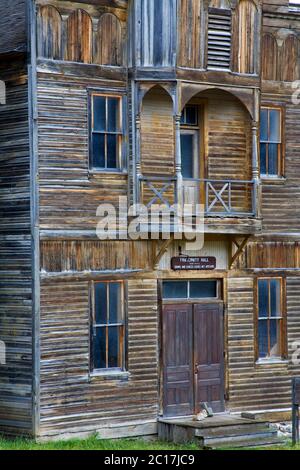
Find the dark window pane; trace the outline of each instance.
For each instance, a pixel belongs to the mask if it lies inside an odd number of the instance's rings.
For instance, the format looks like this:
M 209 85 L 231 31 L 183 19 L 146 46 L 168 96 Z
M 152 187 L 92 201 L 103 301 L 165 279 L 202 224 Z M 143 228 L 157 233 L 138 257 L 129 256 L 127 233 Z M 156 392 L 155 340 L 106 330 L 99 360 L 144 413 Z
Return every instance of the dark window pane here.
M 109 368 L 115 368 L 120 367 L 119 360 L 119 327 L 109 327 L 108 340 L 109 345 L 108 350 L 108 357 L 109 365 L 108 363 Z
M 108 126 L 107 131 L 110 132 L 116 132 L 120 130 L 119 127 L 119 104 L 120 100 L 117 98 L 109 98 L 108 101 Z
M 107 284 L 105 283 L 95 283 L 95 320 L 97 324 L 106 324 L 107 322 Z
M 94 130 L 99 131 L 105 131 L 106 129 L 106 97 L 96 96 L 93 98 L 94 126 Z
M 184 178 L 194 178 L 194 135 L 181 134 L 181 148 L 182 170 L 182 174 Z
M 109 286 L 109 297 L 110 309 L 109 322 L 110 324 L 115 323 L 119 323 L 123 321 L 122 314 L 122 305 L 121 288 L 121 284 L 119 283 L 111 283 Z
M 217 282 L 215 281 L 191 281 L 190 284 L 190 298 L 216 298 L 217 296 Z
M 266 158 L 267 152 L 267 144 L 261 144 L 260 149 L 260 160 L 261 174 L 263 175 L 267 175 L 267 156 Z
M 269 284 L 268 280 L 259 280 L 258 284 L 259 310 L 259 317 L 268 317 L 269 315 Z
M 268 141 L 268 110 L 263 109 L 261 112 L 261 133 L 260 140 L 265 142 Z
M 188 296 L 188 283 L 185 281 L 167 281 L 163 283 L 163 298 L 168 299 L 168 298 L 173 299 L 186 299 Z
M 280 320 L 271 320 L 270 323 L 270 356 L 273 357 L 279 357 L 281 353 L 280 348 Z
M 268 357 L 268 321 L 266 320 L 260 320 L 258 323 L 258 340 L 259 354 L 259 358 L 264 358 Z
M 273 142 L 280 142 L 280 111 L 276 110 L 270 110 L 270 141 Z
M 269 144 L 268 149 L 268 164 L 269 168 L 268 169 L 268 174 L 272 176 L 274 176 L 278 175 L 278 144 Z
M 94 133 L 92 137 L 93 155 L 93 167 L 96 168 L 105 168 L 105 135 L 103 134 L 96 134 Z
M 118 147 L 117 142 L 118 136 L 116 135 L 108 134 L 107 137 L 107 168 L 110 169 L 116 169 L 118 166 L 118 160 L 117 155 Z
M 106 367 L 106 328 L 96 328 L 96 333 L 94 337 L 93 346 L 94 364 L 94 368 L 97 369 L 105 369 Z
M 278 316 L 277 317 L 282 315 L 281 308 L 280 295 L 281 297 L 281 284 L 279 280 L 273 279 L 275 280 L 271 280 L 271 287 L 270 285 L 271 293 L 271 316 L 274 317 Z
M 197 116 L 197 108 L 194 106 L 187 106 L 186 109 L 186 116 L 185 123 L 189 125 L 197 125 L 198 121 Z

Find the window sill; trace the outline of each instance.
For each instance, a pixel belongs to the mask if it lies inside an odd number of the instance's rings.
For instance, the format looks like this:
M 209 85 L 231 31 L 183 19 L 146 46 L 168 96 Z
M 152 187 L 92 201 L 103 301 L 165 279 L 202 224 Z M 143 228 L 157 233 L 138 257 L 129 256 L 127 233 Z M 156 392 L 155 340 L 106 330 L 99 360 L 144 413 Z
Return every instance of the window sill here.
M 285 359 L 275 358 L 273 359 L 260 359 L 256 361 L 256 366 L 265 366 L 282 365 L 288 365 L 289 363 L 289 361 Z
M 280 185 L 284 185 L 286 182 L 287 181 L 285 177 L 267 177 L 261 176 L 261 180 L 263 184 L 269 184 Z
M 113 370 L 115 371 L 99 371 L 91 372 L 89 376 L 90 380 L 90 381 L 99 380 L 114 380 L 119 381 L 117 380 L 123 381 L 127 381 L 130 377 L 130 373 L 126 371 L 117 371 Z
M 117 170 L 111 169 L 113 170 L 105 169 L 101 170 L 101 169 L 93 169 L 89 170 L 89 176 L 113 175 L 122 175 L 127 176 L 128 174 L 127 170 Z

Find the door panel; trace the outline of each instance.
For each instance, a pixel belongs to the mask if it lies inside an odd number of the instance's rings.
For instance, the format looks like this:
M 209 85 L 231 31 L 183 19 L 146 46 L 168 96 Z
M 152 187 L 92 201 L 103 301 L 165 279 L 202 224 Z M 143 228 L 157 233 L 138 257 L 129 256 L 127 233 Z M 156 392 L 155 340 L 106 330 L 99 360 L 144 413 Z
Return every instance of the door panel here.
M 225 408 L 224 405 L 224 395 L 225 391 L 224 382 L 224 338 L 223 315 L 223 306 L 219 304 L 194 304 L 194 351 L 195 369 L 196 373 L 195 378 L 195 401 L 196 413 L 199 412 L 201 402 L 207 402 L 212 408 L 214 412 L 223 412 Z
M 164 375 L 164 415 L 173 417 L 178 416 L 187 416 L 194 414 L 193 373 L 193 358 L 191 346 L 193 342 L 192 319 L 193 309 L 192 305 L 166 305 L 163 310 L 163 353 Z

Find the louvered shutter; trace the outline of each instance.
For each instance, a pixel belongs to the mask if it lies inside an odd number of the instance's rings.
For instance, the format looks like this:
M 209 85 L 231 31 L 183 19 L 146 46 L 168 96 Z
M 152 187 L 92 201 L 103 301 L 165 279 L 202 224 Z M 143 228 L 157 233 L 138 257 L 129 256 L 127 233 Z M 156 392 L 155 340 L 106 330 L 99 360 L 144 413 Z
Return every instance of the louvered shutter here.
M 208 69 L 230 69 L 231 55 L 231 35 L 232 19 L 230 10 L 225 10 L 209 9 L 208 18 L 208 37 L 207 60 Z

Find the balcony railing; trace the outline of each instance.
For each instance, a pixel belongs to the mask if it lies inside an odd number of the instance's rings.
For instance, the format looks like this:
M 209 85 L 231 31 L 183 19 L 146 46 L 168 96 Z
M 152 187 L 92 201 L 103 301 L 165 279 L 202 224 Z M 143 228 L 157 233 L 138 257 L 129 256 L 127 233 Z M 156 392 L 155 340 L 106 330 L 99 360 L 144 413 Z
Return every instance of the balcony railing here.
M 201 193 L 206 195 L 204 203 L 205 207 L 205 215 L 213 217 L 244 217 L 255 216 L 256 210 L 255 184 L 253 181 L 233 180 L 199 180 L 197 181 L 200 200 L 201 198 Z
M 177 177 L 147 177 L 141 176 L 139 180 L 140 180 L 139 190 L 140 192 L 140 200 L 139 202 L 147 206 L 147 208 L 151 208 L 152 205 L 166 205 L 168 208 L 177 203 Z
M 177 181 L 176 177 L 147 177 L 141 176 L 140 179 L 139 189 L 140 193 L 139 202 L 146 205 L 148 209 L 155 204 L 164 204 L 170 207 L 178 202 L 178 195 L 182 195 L 182 200 L 183 204 L 204 204 L 205 217 L 255 217 L 256 214 L 257 202 L 255 181 L 205 179 L 198 179 L 184 180 L 181 188 L 177 188 Z

